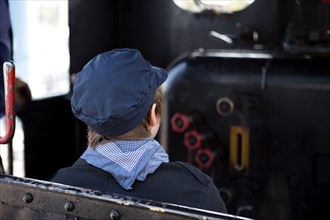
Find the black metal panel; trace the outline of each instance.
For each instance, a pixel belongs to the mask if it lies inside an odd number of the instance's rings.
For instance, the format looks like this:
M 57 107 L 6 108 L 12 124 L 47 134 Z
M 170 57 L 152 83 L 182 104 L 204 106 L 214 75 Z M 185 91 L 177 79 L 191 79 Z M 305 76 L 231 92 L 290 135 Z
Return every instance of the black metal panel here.
M 177 220 L 192 219 L 247 220 L 249 219 L 236 216 L 224 214 L 171 204 L 163 203 L 118 195 L 103 195 L 98 191 L 75 187 L 38 180 L 2 175 L 0 175 L 0 219 L 11 219 L 105 219 L 120 220 L 129 219 L 170 219 Z
M 327 66 L 328 59 L 309 59 L 284 57 L 273 57 L 267 54 L 255 54 L 259 59 L 245 58 L 253 54 L 239 53 L 236 58 L 231 57 L 233 53 L 219 53 L 221 57 L 216 57 L 216 52 L 209 56 L 207 51 L 196 56 L 192 55 L 178 64 L 170 71 L 168 83 L 167 100 L 168 111 L 165 120 L 164 143 L 167 145 L 171 160 L 185 160 L 194 164 L 213 177 L 227 204 L 229 212 L 261 219 L 316 219 L 326 212 L 326 208 L 330 203 L 329 177 L 325 167 L 329 166 L 330 150 L 330 77 Z M 233 169 L 230 162 L 233 153 L 231 135 L 233 126 L 247 129 L 249 133 L 248 168 L 244 170 Z M 186 115 L 199 114 L 202 119 L 199 124 L 192 124 L 182 133 L 176 132 L 171 126 L 171 119 L 177 112 Z M 214 138 L 203 139 L 202 145 L 191 150 L 185 143 L 185 137 L 191 130 L 195 130 L 203 135 Z M 217 109 L 217 102 L 224 98 L 231 100 L 234 107 L 232 112 L 227 115 L 221 115 Z M 207 167 L 201 167 L 198 160 L 208 160 L 208 154 L 197 156 L 200 149 L 208 149 L 215 158 L 212 165 Z
M 34 178 L 44 180 L 49 180 L 54 173 L 59 169 L 67 166 L 71 166 L 76 159 L 81 155 L 77 153 L 80 150 L 75 148 L 75 119 L 71 110 L 70 101 L 67 96 L 60 96 L 34 101 L 23 107 L 17 114 L 22 121 L 24 132 L 24 137 L 25 177 Z M 84 144 L 81 148 L 85 148 Z

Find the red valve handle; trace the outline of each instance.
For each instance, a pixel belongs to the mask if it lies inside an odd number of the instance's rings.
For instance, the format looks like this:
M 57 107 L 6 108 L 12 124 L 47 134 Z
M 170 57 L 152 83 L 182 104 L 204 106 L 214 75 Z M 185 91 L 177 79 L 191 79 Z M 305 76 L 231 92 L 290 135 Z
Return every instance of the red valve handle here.
M 187 115 L 180 113 L 176 113 L 171 119 L 171 126 L 173 130 L 174 131 L 180 133 L 184 132 L 189 126 L 189 120 Z
M 12 139 L 14 135 L 15 127 L 15 119 L 16 115 L 15 108 L 15 64 L 12 62 L 5 62 L 3 65 L 4 83 L 5 91 L 4 89 L 5 95 L 5 99 L 6 129 L 6 133 L 4 137 L 0 137 L 0 144 L 5 144 L 9 143 Z
M 199 150 L 198 150 L 195 156 L 195 160 L 199 168 L 207 168 L 211 167 L 215 159 L 215 155 L 212 153 L 210 149 L 201 149 Z M 206 157 L 206 161 L 205 159 Z M 202 158 L 203 157 L 205 158 Z
M 194 150 L 202 146 L 203 139 L 204 139 L 202 135 L 198 132 L 194 130 L 185 133 L 184 138 L 184 145 L 190 150 Z

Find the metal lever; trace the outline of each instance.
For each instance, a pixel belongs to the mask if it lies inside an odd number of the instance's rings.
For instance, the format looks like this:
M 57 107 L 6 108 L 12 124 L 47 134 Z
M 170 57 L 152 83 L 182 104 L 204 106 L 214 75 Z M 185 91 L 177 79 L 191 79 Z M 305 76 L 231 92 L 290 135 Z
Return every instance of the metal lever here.
M 4 82 L 5 102 L 5 106 L 6 128 L 6 133 L 4 137 L 0 137 L 0 144 L 5 144 L 9 143 L 12 139 L 14 135 L 15 129 L 15 120 L 16 116 L 15 107 L 15 64 L 11 61 L 7 61 L 9 62 L 4 62 L 3 67 Z
M 214 37 L 225 42 L 229 44 L 233 44 L 233 40 L 227 36 L 223 34 L 221 34 L 215 31 L 210 31 L 209 34 Z
M 232 169 L 235 170 L 237 174 L 247 175 L 249 171 L 249 167 L 250 145 L 250 132 L 248 128 L 240 126 L 232 126 L 230 129 L 230 164 Z

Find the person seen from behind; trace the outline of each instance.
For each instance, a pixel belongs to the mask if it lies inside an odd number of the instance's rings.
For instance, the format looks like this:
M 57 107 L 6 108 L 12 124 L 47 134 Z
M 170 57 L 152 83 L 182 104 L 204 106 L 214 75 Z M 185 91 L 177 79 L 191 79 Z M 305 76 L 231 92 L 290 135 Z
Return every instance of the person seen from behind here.
M 160 68 L 153 66 L 145 59 L 137 49 L 122 48 L 99 54 L 86 64 L 78 74 L 73 87 L 73 94 L 71 100 L 71 104 L 74 115 L 88 125 L 88 146 L 86 150 L 73 166 L 61 169 L 55 173 L 51 181 L 64 184 L 98 190 L 105 194 L 113 193 L 145 199 L 176 204 L 208 210 L 227 213 L 225 205 L 218 191 L 211 178 L 192 165 L 182 162 L 169 162 L 169 157 L 160 144 L 154 139 L 158 131 L 161 122 L 163 95 L 163 84 L 167 78 L 167 72 Z

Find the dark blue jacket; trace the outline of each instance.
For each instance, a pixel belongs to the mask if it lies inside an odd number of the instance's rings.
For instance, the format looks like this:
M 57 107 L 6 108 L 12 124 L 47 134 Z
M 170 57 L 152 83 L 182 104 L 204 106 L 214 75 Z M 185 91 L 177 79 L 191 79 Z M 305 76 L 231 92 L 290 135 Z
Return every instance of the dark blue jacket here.
M 214 211 L 225 213 L 227 213 L 225 205 L 219 194 L 218 190 L 215 186 L 212 179 L 193 166 L 189 164 L 181 162 L 176 162 L 164 163 L 152 174 L 148 175 L 144 182 L 136 181 L 134 182 L 132 190 L 126 190 L 120 186 L 110 173 L 104 171 L 89 164 L 84 159 L 79 159 L 73 166 L 59 170 L 50 181 L 64 184 L 86 188 L 100 191 L 105 194 L 109 194 L 113 193 L 145 199 L 176 204 Z

